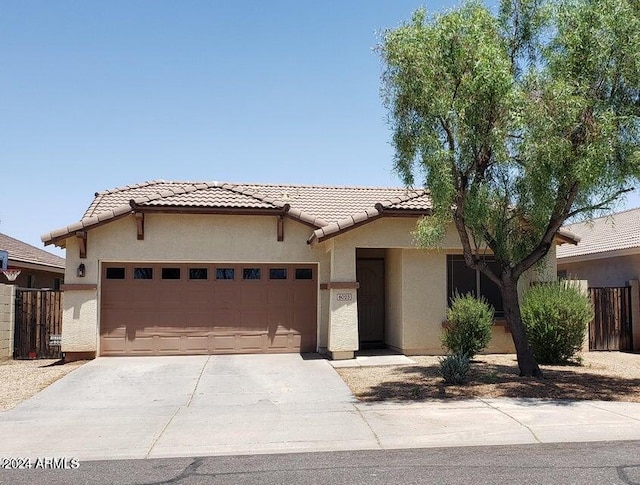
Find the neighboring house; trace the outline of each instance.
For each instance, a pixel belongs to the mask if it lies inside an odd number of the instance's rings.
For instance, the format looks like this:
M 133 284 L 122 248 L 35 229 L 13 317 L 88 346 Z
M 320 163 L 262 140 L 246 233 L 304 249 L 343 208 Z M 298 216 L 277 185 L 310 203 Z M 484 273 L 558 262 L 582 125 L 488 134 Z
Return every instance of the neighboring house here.
M 409 354 L 442 354 L 440 337 L 449 299 L 455 289 L 484 293 L 501 309 L 492 283 L 463 264 L 459 239 L 452 226 L 438 251 L 417 248 L 411 234 L 419 217 L 430 215 L 431 203 L 427 191 L 401 188 L 376 188 L 174 182 L 154 181 L 98 193 L 80 222 L 44 235 L 43 242 L 67 248 L 62 348 L 68 359 L 98 355 L 153 355 L 285 352 L 328 352 L 334 359 L 351 358 L 359 348 L 384 346 Z M 495 326 L 490 352 L 513 351 L 512 339 L 503 326 Z M 551 253 L 544 278 L 556 278 L 555 251 Z M 570 236 L 559 234 L 557 242 L 575 242 Z M 530 273 L 523 285 L 540 276 Z
M 590 287 L 617 287 L 627 285 L 629 281 L 640 279 L 640 207 L 581 223 L 569 225 L 564 228 L 582 238 L 577 246 L 565 245 L 557 249 L 558 276 L 583 280 L 587 280 Z
M 64 277 L 65 267 L 65 259 L 11 237 L 0 233 L 0 251 L 5 252 L 8 258 L 7 268 L 20 270 L 20 274 L 14 282 L 9 281 L 4 275 L 0 275 L 0 283 L 9 284 L 25 288 L 44 288 L 59 289 Z

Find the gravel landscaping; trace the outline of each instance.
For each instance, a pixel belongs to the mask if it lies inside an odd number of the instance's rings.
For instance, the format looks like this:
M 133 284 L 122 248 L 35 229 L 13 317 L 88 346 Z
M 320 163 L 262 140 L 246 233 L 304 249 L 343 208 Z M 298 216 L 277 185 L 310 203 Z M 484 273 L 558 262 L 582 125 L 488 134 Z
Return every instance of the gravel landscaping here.
M 8 360 L 0 363 L 0 411 L 5 411 L 14 407 L 24 400 L 29 398 L 56 381 L 82 365 L 88 361 L 77 361 L 61 365 L 57 359 L 42 359 L 40 360 Z
M 582 355 L 581 365 L 541 366 L 545 379 L 519 378 L 516 356 L 512 354 L 477 355 L 472 364 L 469 383 L 465 385 L 445 385 L 439 374 L 439 358 L 432 356 L 411 356 L 416 365 L 345 368 L 335 369 L 361 402 L 397 401 L 411 401 L 427 399 L 452 399 L 508 397 L 589 400 L 609 400 L 633 402 L 640 402 L 640 353 L 606 352 L 587 352 Z

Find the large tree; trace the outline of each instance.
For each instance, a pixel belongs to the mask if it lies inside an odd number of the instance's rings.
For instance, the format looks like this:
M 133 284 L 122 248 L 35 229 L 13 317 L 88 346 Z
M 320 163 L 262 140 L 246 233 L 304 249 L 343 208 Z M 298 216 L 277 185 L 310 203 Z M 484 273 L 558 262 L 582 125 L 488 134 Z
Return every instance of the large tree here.
M 640 173 L 640 6 L 639 0 L 503 0 L 496 14 L 480 2 L 470 2 L 446 13 L 429 16 L 422 10 L 415 12 L 411 21 L 384 33 L 379 49 L 384 65 L 382 92 L 393 131 L 396 170 L 408 186 L 415 185 L 417 175 L 431 192 L 434 213 L 420 222 L 415 234 L 423 246 L 437 246 L 449 224 L 454 224 L 462 244 L 466 265 L 480 271 L 500 287 L 506 320 L 513 335 L 521 376 L 543 376 L 528 343 L 521 317 L 517 287 L 520 277 L 546 257 L 560 228 L 567 219 L 589 217 L 608 208 L 637 184 Z M 484 257 L 490 252 L 497 262 L 492 271 Z

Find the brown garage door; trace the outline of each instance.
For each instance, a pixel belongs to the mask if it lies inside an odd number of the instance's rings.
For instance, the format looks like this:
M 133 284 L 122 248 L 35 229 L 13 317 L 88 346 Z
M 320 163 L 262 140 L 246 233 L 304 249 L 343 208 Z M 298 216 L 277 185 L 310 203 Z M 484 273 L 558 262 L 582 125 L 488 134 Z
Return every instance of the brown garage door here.
M 315 265 L 293 264 L 269 264 L 133 263 L 104 263 L 102 269 L 100 329 L 101 355 L 166 355 L 191 354 L 312 352 L 316 350 L 317 288 L 317 269 Z

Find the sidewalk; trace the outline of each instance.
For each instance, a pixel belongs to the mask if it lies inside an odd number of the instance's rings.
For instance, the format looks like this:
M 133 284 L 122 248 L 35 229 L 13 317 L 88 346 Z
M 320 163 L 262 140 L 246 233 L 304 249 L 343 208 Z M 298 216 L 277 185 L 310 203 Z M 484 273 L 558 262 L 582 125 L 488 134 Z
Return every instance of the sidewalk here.
M 143 458 L 349 450 L 623 440 L 640 439 L 640 403 L 506 399 L 437 400 L 397 403 L 389 402 L 359 403 L 326 360 L 304 360 L 298 355 L 271 356 L 213 356 L 121 358 L 97 359 L 76 370 L 10 411 L 0 412 L 0 457 L 76 457 L 83 461 L 100 459 Z

